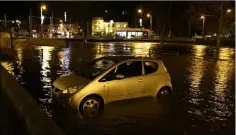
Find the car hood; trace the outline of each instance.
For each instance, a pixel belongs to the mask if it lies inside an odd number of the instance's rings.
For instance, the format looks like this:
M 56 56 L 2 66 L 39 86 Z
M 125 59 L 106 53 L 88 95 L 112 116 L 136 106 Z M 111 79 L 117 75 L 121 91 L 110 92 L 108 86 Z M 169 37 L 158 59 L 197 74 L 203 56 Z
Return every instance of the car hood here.
M 80 76 L 78 76 L 74 73 L 69 74 L 71 75 L 66 76 L 62 76 L 54 81 L 53 84 L 53 86 L 60 90 L 64 90 L 68 88 L 76 86 L 87 85 L 91 80 L 85 78 Z

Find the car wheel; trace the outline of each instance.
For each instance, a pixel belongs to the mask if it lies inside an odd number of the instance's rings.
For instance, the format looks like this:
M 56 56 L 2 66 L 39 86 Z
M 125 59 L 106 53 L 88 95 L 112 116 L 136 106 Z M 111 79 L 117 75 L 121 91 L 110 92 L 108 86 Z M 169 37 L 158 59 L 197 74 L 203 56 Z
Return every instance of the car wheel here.
M 171 94 L 169 89 L 167 88 L 169 87 L 164 87 L 160 89 L 157 95 L 159 97 L 169 97 L 170 95 Z
M 93 117 L 98 115 L 98 113 L 99 115 L 101 111 L 103 106 L 100 99 L 99 99 L 95 97 L 88 97 L 84 99 L 79 107 L 79 110 L 82 115 L 86 117 Z

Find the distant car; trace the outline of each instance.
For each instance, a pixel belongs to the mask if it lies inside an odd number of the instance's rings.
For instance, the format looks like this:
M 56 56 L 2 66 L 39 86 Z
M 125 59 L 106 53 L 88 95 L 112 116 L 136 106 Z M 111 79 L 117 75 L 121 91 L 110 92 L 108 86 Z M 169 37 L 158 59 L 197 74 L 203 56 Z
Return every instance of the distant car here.
M 146 58 L 142 58 L 130 56 L 105 56 L 86 63 L 83 67 L 76 70 L 67 76 L 63 76 L 54 81 L 52 91 L 54 99 L 64 104 L 69 104 L 72 108 L 76 109 L 83 114 L 85 111 L 90 110 L 89 113 L 96 113 L 100 111 L 103 107 L 103 105 L 111 102 L 128 99 L 141 97 L 154 96 L 152 97 L 161 96 L 168 96 L 171 94 L 172 90 L 171 78 L 165 67 L 163 63 L 160 59 Z

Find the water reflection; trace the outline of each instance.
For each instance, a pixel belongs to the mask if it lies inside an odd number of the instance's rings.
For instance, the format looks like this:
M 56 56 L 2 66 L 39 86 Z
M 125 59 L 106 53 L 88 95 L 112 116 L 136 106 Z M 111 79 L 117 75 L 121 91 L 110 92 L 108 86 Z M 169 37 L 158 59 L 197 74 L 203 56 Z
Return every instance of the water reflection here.
M 51 109 L 50 105 L 52 100 L 50 88 L 51 88 L 52 81 L 50 77 L 51 72 L 50 65 L 51 58 L 51 54 L 54 49 L 55 48 L 51 47 L 43 46 L 45 47 L 41 47 L 35 48 L 40 51 L 41 55 L 40 59 L 42 67 L 40 72 L 42 76 L 41 81 L 43 83 L 42 90 L 43 94 L 40 98 L 39 96 L 38 99 L 40 103 L 40 105 L 45 112 L 46 112 L 48 116 L 51 116 Z
M 60 62 L 59 64 L 62 70 L 63 71 L 59 71 L 58 74 L 63 75 L 68 75 L 70 72 L 70 56 L 71 52 L 70 48 L 64 48 L 63 50 L 58 52 L 58 57 Z
M 188 69 L 190 74 L 188 79 L 190 84 L 188 93 L 186 94 L 189 95 L 188 100 L 192 107 L 190 108 L 189 109 L 188 113 L 197 117 L 201 117 L 203 114 L 202 110 L 199 107 L 203 100 L 203 93 L 201 84 L 203 83 L 204 72 L 206 64 L 203 57 L 205 54 L 205 52 L 206 46 L 197 46 L 197 45 L 192 48 L 195 50 L 194 54 L 195 57 L 192 57 L 191 61 L 191 65 Z M 198 58 L 195 58 L 196 56 Z
M 149 51 L 153 44 L 151 43 L 137 43 L 133 44 L 134 49 L 133 54 L 133 55 L 142 57 L 146 57 L 150 56 L 149 52 L 151 51 Z
M 107 49 L 106 49 L 104 44 L 100 44 L 96 45 L 96 51 L 95 58 L 93 59 L 95 59 L 105 56 L 106 52 L 107 54 Z
M 23 62 L 23 49 L 21 48 L 19 48 L 16 50 L 17 54 L 18 64 L 21 66 Z
M 132 55 L 136 56 L 145 57 L 151 56 L 151 52 L 150 49 L 157 44 L 151 43 L 121 43 L 118 45 L 111 43 L 99 43 L 96 47 L 95 46 L 96 50 L 95 58 L 97 58 L 108 55 Z
M 232 94 L 230 91 L 230 87 L 232 87 L 232 84 L 228 83 L 232 81 L 234 69 L 234 61 L 232 61 L 232 50 L 231 50 L 227 48 L 223 48 L 220 50 L 219 57 L 221 59 L 216 62 L 216 66 L 214 72 L 215 73 L 214 89 L 213 93 L 210 99 L 210 101 L 214 115 L 211 116 L 211 120 L 226 120 L 227 118 L 227 116 L 231 116 L 232 114 L 232 112 L 229 107 L 230 102 L 229 99 L 230 94 Z
M 13 76 L 15 76 L 14 71 L 14 69 L 13 62 L 1 62 L 1 65 Z
M 196 45 L 192 47 L 192 48 L 194 52 L 194 54 L 192 54 L 199 58 L 203 59 L 203 58 L 206 54 L 206 49 L 207 47 L 203 45 Z
M 235 54 L 234 49 L 230 48 L 221 48 L 219 52 L 219 59 L 222 60 L 230 60 L 234 58 Z
M 171 120 L 167 114 L 170 113 L 169 102 L 161 102 L 155 98 L 142 98 L 138 100 L 130 100 L 112 103 L 105 105 L 104 112 L 99 118 L 89 119 L 84 118 L 84 119 L 79 118 L 75 112 L 64 111 L 66 109 L 56 108 L 56 110 L 55 115 L 59 114 L 57 112 L 62 112 L 63 117 L 55 117 L 56 121 L 64 121 L 61 126 L 66 130 L 67 134 L 75 130 L 81 134 L 86 133 L 90 134 L 94 134 L 96 130 L 100 132 L 100 134 L 122 134 L 122 130 L 130 133 L 131 134 L 136 134 L 142 132 L 143 135 L 146 131 L 142 131 L 136 129 L 142 128 L 149 129 L 150 132 L 155 132 L 156 129 L 164 129 L 164 127 L 168 127 L 168 125 L 165 121 Z M 93 128 L 90 127 L 93 125 Z M 133 130 L 128 129 L 132 128 Z M 113 132 L 116 131 L 116 133 Z
M 73 68 L 77 68 L 78 59 L 84 59 L 89 60 L 108 55 L 124 55 L 147 56 L 158 56 L 154 52 L 150 52 L 151 48 L 157 49 L 158 44 L 146 43 L 102 43 L 97 45 L 92 45 L 84 48 L 80 47 L 69 48 L 35 47 L 34 56 L 26 54 L 31 52 L 24 47 L 17 50 L 17 55 L 19 63 L 15 62 L 10 62 L 2 63 L 9 72 L 14 72 L 16 76 L 20 75 L 22 79 L 18 82 L 26 82 L 23 86 L 34 97 L 49 116 L 53 116 L 53 118 L 64 130 L 66 126 L 69 132 L 74 132 L 74 134 L 92 132 L 96 129 L 99 129 L 101 134 L 106 133 L 112 133 L 118 131 L 123 131 L 130 134 L 142 132 L 154 134 L 160 132 L 155 129 L 157 128 L 161 129 L 165 127 L 172 130 L 179 130 L 179 126 L 186 131 L 184 125 L 190 125 L 190 130 L 196 131 L 193 126 L 199 127 L 199 131 L 209 131 L 215 128 L 207 128 L 203 129 L 201 125 L 205 125 L 209 126 L 215 123 L 222 123 L 228 125 L 234 126 L 233 122 L 226 123 L 225 120 L 234 114 L 234 69 L 234 61 L 233 57 L 234 53 L 234 48 L 221 48 L 219 55 L 219 60 L 215 59 L 209 59 L 209 56 L 213 56 L 210 46 L 195 45 L 197 46 L 189 45 L 190 46 L 167 45 L 161 48 L 163 52 L 180 52 L 179 56 L 172 56 L 163 55 L 165 61 L 173 80 L 174 92 L 176 99 L 172 106 L 165 105 L 171 108 L 172 115 L 167 113 L 163 106 L 156 102 L 136 100 L 134 102 L 113 104 L 107 107 L 104 113 L 102 120 L 96 125 L 78 120 L 75 115 L 71 115 L 67 109 L 56 110 L 55 106 L 51 106 L 51 97 L 50 90 L 52 82 L 57 78 L 57 74 L 67 74 Z M 229 127 L 228 129 L 221 129 L 230 132 L 235 130 Z M 161 113 L 165 114 L 167 117 L 162 117 Z M 69 115 L 64 115 L 64 112 Z M 179 118 L 174 117 L 179 115 Z M 117 133 L 121 134 L 122 132 Z

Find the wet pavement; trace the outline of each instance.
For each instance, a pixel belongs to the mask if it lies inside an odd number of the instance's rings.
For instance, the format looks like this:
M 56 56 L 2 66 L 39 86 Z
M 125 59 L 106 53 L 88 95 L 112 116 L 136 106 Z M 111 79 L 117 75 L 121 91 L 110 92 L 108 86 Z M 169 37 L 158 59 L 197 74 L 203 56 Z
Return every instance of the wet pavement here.
M 147 135 L 166 134 L 170 133 L 175 134 L 235 134 L 234 124 L 235 116 L 235 49 L 225 47 L 220 49 L 219 55 L 216 55 L 215 47 L 200 45 L 176 45 L 168 44 L 162 47 L 158 44 L 146 43 L 96 43 L 85 46 L 79 45 L 71 45 L 66 48 L 62 48 L 42 46 L 17 45 L 16 49 L 18 61 L 1 62 L 7 70 L 16 77 L 18 81 L 22 84 L 37 101 L 44 111 L 64 129 L 69 135 L 97 135 L 112 134 L 116 135 L 120 134 L 131 135 L 129 134 Z M 66 108 L 62 108 L 53 104 L 50 90 L 52 82 L 61 75 L 68 73 L 80 65 L 81 60 L 89 60 L 108 55 L 129 55 L 153 57 L 160 57 L 164 62 L 172 77 L 172 81 L 174 92 L 170 100 L 166 101 L 162 101 L 155 98 L 148 98 L 118 102 L 106 105 L 103 113 L 99 118 L 93 119 L 82 119 L 76 112 Z

